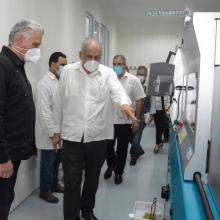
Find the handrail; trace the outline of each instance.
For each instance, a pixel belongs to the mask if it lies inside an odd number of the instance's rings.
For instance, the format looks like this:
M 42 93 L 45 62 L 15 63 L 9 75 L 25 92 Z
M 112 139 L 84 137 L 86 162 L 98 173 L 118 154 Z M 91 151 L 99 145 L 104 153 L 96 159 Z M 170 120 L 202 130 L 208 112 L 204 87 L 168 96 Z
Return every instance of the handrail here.
M 203 205 L 204 209 L 207 219 L 208 220 L 214 220 L 214 219 L 211 208 L 210 207 L 207 197 L 205 193 L 205 192 L 201 179 L 201 174 L 197 172 L 195 172 L 194 175 L 194 179 L 198 187 L 201 198 Z

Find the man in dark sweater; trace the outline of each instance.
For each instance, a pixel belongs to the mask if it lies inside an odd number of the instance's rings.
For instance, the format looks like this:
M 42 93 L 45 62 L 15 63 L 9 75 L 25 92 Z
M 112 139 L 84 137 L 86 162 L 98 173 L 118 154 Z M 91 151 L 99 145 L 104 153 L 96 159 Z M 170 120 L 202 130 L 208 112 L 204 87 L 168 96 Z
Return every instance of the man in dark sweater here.
M 25 160 L 36 153 L 35 142 L 35 108 L 33 98 L 31 85 L 26 76 L 24 66 L 26 62 L 36 63 L 40 57 L 40 49 L 39 49 L 44 31 L 40 24 L 32 20 L 23 20 L 23 21 L 16 23 L 9 34 L 9 46 L 3 46 L 0 56 L 0 220 L 7 220 L 9 211 L 14 197 L 14 188 L 18 170 L 21 160 Z

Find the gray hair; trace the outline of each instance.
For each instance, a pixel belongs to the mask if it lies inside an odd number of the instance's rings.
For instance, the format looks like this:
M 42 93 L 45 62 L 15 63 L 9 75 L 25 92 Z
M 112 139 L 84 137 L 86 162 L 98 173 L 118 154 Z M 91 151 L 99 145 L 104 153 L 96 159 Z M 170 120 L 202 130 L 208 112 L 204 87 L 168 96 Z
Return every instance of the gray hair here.
M 85 51 L 85 47 L 86 49 L 87 45 L 93 43 L 94 44 L 98 44 L 96 45 L 100 47 L 100 51 L 102 47 L 101 44 L 94 38 L 87 38 L 82 42 L 81 47 L 81 51 L 80 52 L 84 53 Z
M 124 55 L 118 54 L 119 55 L 115 55 L 113 58 L 113 60 L 116 59 L 120 58 L 122 60 L 125 65 L 126 65 L 126 59 Z
M 30 38 L 34 31 L 38 31 L 44 34 L 44 30 L 42 26 L 40 24 L 33 20 L 29 19 L 25 19 L 15 24 L 10 32 L 9 37 L 9 45 L 13 44 L 18 34 L 22 34 L 26 39 Z

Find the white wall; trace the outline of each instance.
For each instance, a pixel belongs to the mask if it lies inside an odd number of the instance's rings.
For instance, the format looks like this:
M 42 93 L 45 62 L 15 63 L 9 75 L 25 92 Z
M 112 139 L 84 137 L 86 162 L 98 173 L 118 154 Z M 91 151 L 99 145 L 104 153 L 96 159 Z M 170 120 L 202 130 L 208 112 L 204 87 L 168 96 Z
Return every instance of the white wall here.
M 42 75 L 44 75 L 48 68 L 48 61 L 50 54 L 56 51 L 61 51 L 66 54 L 69 62 L 78 60 L 78 53 L 81 47 L 82 40 L 84 39 L 84 24 L 86 11 L 88 11 L 94 15 L 95 19 L 107 26 L 113 37 L 111 41 L 112 48 L 116 48 L 116 34 L 114 20 L 105 18 L 104 14 L 97 0 L 23 0 L 0 0 L 0 26 L 1 30 L 0 41 L 0 47 L 8 44 L 8 35 L 13 25 L 22 19 L 29 18 L 36 20 L 42 24 L 45 29 L 45 34 L 43 38 L 41 50 L 41 59 L 38 64 L 26 64 L 26 72 L 30 81 L 31 81 L 34 92 L 38 81 Z M 17 205 L 35 189 L 38 187 L 39 183 L 39 158 L 33 158 L 22 163 L 18 175 L 18 180 L 16 186 L 16 196 L 13 204 L 13 208 Z
M 180 44 L 182 35 L 183 25 L 183 19 L 160 17 L 155 17 L 151 18 L 132 20 L 126 19 L 120 20 L 119 42 L 119 50 L 118 52 L 123 54 L 126 56 L 128 65 L 130 66 L 146 65 L 147 67 L 149 63 L 156 62 L 165 62 L 167 57 L 170 50 L 175 52 L 175 46 Z
M 100 0 L 18 0 L 0 0 L 0 26 L 1 30 L 0 41 L 0 47 L 7 45 L 9 32 L 14 24 L 18 21 L 25 18 L 31 18 L 36 20 L 44 26 L 45 30 L 41 50 L 42 56 L 40 61 L 37 65 L 27 63 L 26 68 L 27 75 L 31 82 L 34 92 L 38 81 L 42 75 L 44 75 L 48 68 L 48 59 L 51 53 L 55 51 L 61 51 L 66 54 L 69 62 L 78 60 L 78 52 L 80 49 L 82 40 L 84 39 L 84 17 L 87 10 L 91 13 L 97 21 L 104 24 L 110 32 L 110 63 L 114 55 L 118 53 L 124 54 L 127 58 L 129 65 L 136 66 L 142 64 L 146 65 L 153 62 L 165 61 L 168 54 L 169 50 L 174 50 L 176 44 L 180 44 L 182 25 L 182 21 L 178 20 L 160 19 L 152 18 L 141 20 L 118 20 L 116 16 L 107 8 L 103 8 L 103 4 L 99 4 Z M 39 159 L 33 158 L 31 160 L 23 162 L 19 171 L 16 187 L 16 196 L 13 208 L 17 205 L 39 185 Z

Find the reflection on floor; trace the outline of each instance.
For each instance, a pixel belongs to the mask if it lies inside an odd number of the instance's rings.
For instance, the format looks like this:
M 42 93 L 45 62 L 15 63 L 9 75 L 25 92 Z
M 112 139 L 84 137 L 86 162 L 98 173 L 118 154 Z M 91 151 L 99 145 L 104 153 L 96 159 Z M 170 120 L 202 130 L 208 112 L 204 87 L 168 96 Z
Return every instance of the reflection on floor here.
M 155 130 L 154 126 L 147 126 L 144 131 L 142 141 L 142 146 L 146 153 L 140 158 L 135 166 L 129 166 L 130 156 L 128 153 L 127 165 L 123 177 L 123 183 L 120 185 L 114 185 L 114 176 L 108 180 L 104 180 L 103 176 L 106 168 L 106 163 L 104 166 L 100 178 L 100 183 L 96 199 L 96 206 L 94 211 L 99 220 L 129 220 L 128 214 L 132 212 L 135 201 L 152 201 L 153 197 L 157 197 L 159 201 L 161 200 L 160 196 L 161 192 L 161 186 L 166 184 L 167 160 L 167 144 L 165 144 L 162 151 L 158 154 L 154 156 L 153 150 L 155 134 Z M 62 195 L 57 195 L 61 201 L 57 204 L 51 204 L 43 201 L 38 198 L 39 191 L 36 191 L 18 207 L 11 213 L 8 220 L 63 220 L 62 209 Z

